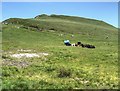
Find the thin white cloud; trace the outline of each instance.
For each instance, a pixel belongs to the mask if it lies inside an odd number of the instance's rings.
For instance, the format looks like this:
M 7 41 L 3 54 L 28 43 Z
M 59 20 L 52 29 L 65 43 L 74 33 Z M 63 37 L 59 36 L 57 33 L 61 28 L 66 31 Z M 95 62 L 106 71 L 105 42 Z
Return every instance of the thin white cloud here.
M 2 0 L 2 2 L 119 2 L 119 0 Z

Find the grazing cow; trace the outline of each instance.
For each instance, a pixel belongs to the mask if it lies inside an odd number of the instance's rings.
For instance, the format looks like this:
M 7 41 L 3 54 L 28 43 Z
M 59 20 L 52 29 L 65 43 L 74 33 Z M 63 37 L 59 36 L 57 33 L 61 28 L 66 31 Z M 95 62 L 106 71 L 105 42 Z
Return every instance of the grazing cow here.
M 93 45 L 87 44 L 83 44 L 80 42 L 74 43 L 72 44 L 71 45 L 69 40 L 65 40 L 64 43 L 66 46 L 82 46 L 84 49 L 84 47 L 89 48 L 95 48 L 95 46 Z
M 81 42 L 77 42 L 77 45 L 80 46 L 81 46 Z
M 75 43 L 74 43 L 72 44 L 71 45 L 71 46 L 75 46 Z
M 81 46 L 81 42 L 79 42 L 71 44 L 71 46 Z
M 93 45 L 85 44 L 81 44 L 82 47 L 85 48 L 83 47 L 90 48 L 95 48 L 95 46 Z
M 83 46 L 85 45 L 81 44 L 82 47 L 85 47 Z
M 71 44 L 71 46 L 81 46 L 81 42 L 79 42 Z

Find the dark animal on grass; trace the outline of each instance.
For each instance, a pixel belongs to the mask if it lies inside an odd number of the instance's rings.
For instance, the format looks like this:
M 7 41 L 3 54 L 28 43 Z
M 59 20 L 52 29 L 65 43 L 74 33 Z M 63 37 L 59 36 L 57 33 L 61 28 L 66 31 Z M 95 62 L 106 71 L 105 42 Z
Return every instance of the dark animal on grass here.
M 95 46 L 93 45 L 85 44 L 81 44 L 82 47 L 85 48 L 83 47 L 90 48 L 95 48 Z
M 76 44 L 74 43 L 72 44 L 70 45 L 72 46 L 76 46 Z
M 80 46 L 81 44 L 81 42 L 77 43 L 74 43 L 70 45 L 72 46 Z
M 77 42 L 77 45 L 80 46 L 81 46 L 81 42 Z
M 81 42 L 77 42 L 76 44 L 75 42 L 75 46 L 81 46 Z

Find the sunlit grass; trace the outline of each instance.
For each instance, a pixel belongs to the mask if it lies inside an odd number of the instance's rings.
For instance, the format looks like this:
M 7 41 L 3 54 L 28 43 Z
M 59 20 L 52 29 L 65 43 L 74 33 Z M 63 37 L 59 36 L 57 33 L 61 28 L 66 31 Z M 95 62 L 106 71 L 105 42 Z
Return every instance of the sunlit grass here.
M 16 27 L 21 25 L 3 25 L 3 45 L 2 49 L 4 50 L 2 57 L 3 57 L 3 62 L 5 62 L 2 67 L 3 73 L 2 79 L 3 81 L 3 89 L 15 89 L 19 88 L 26 89 L 51 89 L 49 88 L 56 89 L 70 89 L 74 88 L 79 89 L 77 88 L 85 89 L 89 88 L 94 89 L 100 89 L 105 88 L 105 89 L 109 88 L 113 89 L 118 88 L 118 62 L 117 31 L 111 30 L 109 32 L 110 26 L 107 30 L 103 30 L 106 28 L 99 28 L 96 32 L 95 30 L 91 32 L 90 33 L 89 27 L 81 29 L 82 33 L 80 34 L 77 33 L 79 28 L 79 23 L 71 25 L 70 21 L 67 21 L 64 25 L 60 24 L 65 20 L 58 21 L 60 20 L 54 20 L 58 22 L 59 22 L 57 26 L 56 27 L 61 30 L 65 30 L 63 31 L 58 31 L 58 30 L 53 32 L 47 31 L 47 29 L 44 31 L 31 31 L 27 29 L 21 28 L 17 29 L 19 28 Z M 9 55 L 20 53 L 40 53 L 43 52 L 50 54 L 46 56 L 38 58 L 25 58 L 25 57 L 20 59 L 16 58 L 13 58 Z M 79 41 L 86 44 L 86 43 L 94 45 L 97 48 L 93 49 L 89 49 L 80 47 L 68 47 L 63 44 L 64 39 L 69 39 L 71 43 L 75 43 Z M 49 26 L 55 26 L 54 22 L 50 23 L 51 20 L 45 20 L 44 19 L 39 22 L 45 21 L 43 23 L 43 24 L 47 21 L 47 24 L 51 23 L 50 24 Z M 20 52 L 21 49 L 27 50 L 31 50 L 31 52 Z M 27 66 L 21 66 L 21 62 L 24 62 L 28 64 Z M 106 37 L 108 34 L 110 38 L 106 39 Z M 73 33 L 74 37 L 70 37 Z M 75 29 L 74 33 L 70 32 L 74 30 Z M 60 34 L 64 34 L 61 37 Z M 70 26 L 71 27 L 66 27 L 66 26 Z M 68 30 L 69 32 L 65 31 Z M 90 26 L 93 27 L 95 26 Z

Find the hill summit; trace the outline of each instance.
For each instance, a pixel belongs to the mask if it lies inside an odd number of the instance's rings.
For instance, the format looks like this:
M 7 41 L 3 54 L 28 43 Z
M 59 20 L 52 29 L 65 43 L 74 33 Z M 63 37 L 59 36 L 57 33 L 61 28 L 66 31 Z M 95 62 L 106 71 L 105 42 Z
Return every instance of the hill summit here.
M 49 15 L 43 14 L 41 15 L 36 16 L 33 18 L 26 19 L 18 18 L 11 18 L 6 20 L 1 23 L 6 24 L 15 24 L 19 25 L 23 28 L 25 28 L 31 30 L 41 31 L 46 30 L 51 30 L 65 32 L 73 33 L 77 33 L 84 32 L 82 33 L 88 32 L 88 31 L 92 33 L 105 31 L 107 30 L 112 31 L 117 29 L 113 26 L 103 21 L 99 20 L 91 19 L 80 17 L 75 16 L 59 15 L 54 15 L 56 14 Z

